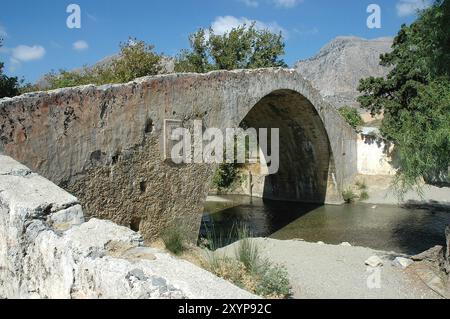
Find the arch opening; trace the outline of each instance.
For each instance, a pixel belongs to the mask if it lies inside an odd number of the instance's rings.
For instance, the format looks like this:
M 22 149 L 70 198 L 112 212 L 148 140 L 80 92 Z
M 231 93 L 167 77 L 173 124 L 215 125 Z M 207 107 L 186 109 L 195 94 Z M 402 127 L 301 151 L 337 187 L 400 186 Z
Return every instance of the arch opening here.
M 303 96 L 297 92 L 290 90 L 277 90 L 262 98 L 247 114 L 241 122 L 245 126 L 255 128 L 278 128 L 280 136 L 279 145 L 279 153 L 280 165 L 277 173 L 270 175 L 263 174 L 259 164 L 246 166 L 250 176 L 249 194 L 267 199 L 322 204 L 326 202 L 327 192 L 333 162 L 331 148 L 327 133 L 321 118 L 313 105 Z

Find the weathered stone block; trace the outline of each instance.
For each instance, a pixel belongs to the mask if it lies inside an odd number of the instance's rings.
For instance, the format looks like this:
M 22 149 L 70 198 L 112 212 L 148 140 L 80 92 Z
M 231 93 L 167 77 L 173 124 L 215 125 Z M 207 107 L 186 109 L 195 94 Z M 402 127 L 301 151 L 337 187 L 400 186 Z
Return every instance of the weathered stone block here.
M 143 241 L 141 236 L 128 228 L 119 226 L 110 221 L 93 219 L 85 223 L 81 208 L 76 198 L 40 176 L 33 174 L 24 166 L 5 156 L 0 156 L 0 167 L 3 171 L 0 175 L 0 298 L 146 298 L 256 298 L 252 295 L 217 277 L 191 264 L 173 257 L 159 250 L 142 247 Z

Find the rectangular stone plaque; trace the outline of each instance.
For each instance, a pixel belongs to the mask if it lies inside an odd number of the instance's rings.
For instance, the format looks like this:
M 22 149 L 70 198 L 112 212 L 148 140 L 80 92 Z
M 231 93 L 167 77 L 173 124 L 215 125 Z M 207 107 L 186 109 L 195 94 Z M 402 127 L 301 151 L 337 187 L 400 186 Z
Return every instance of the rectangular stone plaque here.
M 164 121 L 164 135 L 163 139 L 164 139 L 163 143 L 164 147 L 163 154 L 164 152 L 164 160 L 173 160 L 172 158 L 171 151 L 173 147 L 173 146 L 178 142 L 171 139 L 172 133 L 175 129 L 182 128 L 182 121 L 180 120 L 175 120 L 167 119 L 165 120 Z

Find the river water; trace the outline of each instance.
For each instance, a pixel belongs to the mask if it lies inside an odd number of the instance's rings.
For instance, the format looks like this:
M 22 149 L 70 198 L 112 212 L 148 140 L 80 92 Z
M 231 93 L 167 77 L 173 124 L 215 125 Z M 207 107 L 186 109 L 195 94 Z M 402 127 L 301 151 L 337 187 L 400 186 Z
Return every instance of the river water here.
M 417 254 L 434 246 L 445 244 L 445 227 L 450 224 L 450 209 L 425 207 L 417 208 L 382 205 L 357 204 L 337 206 L 322 206 L 298 203 L 271 201 L 241 196 L 221 196 L 210 198 L 205 205 L 205 209 L 200 236 L 204 236 L 207 230 L 213 229 L 215 236 L 225 237 L 238 225 L 245 225 L 250 231 L 254 237 L 268 237 L 281 240 L 301 239 L 310 242 L 322 241 L 328 244 L 339 244 L 343 242 L 348 242 L 354 246 L 361 246 L 381 250 L 409 254 Z

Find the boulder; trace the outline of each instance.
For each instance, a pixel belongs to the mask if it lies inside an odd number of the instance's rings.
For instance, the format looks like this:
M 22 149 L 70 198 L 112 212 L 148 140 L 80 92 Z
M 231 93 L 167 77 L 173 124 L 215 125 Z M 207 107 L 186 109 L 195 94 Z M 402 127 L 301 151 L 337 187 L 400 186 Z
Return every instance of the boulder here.
M 248 299 L 257 297 L 206 271 L 188 262 L 176 258 L 161 250 L 143 247 L 143 236 L 126 227 L 119 226 L 113 222 L 93 218 L 85 222 L 82 208 L 76 198 L 49 181 L 8 157 L 0 155 L 0 299 L 28 299 L 32 298 L 53 299 L 94 299 L 98 298 L 113 299 L 129 298 L 134 299 L 224 299 Z
M 396 267 L 403 269 L 405 269 L 412 265 L 414 262 L 413 260 L 406 258 L 401 257 L 397 257 L 393 262 L 393 265 Z
M 373 256 L 371 257 L 365 261 L 365 264 L 368 266 L 375 268 L 383 266 L 384 263 L 383 262 L 381 258 L 377 256 Z
M 344 242 L 339 245 L 341 246 L 348 247 L 352 247 L 352 245 L 351 244 L 347 242 Z
M 441 258 L 443 254 L 444 250 L 444 247 L 440 246 L 436 246 L 424 252 L 417 255 L 410 257 L 414 261 L 423 261 L 438 262 Z

